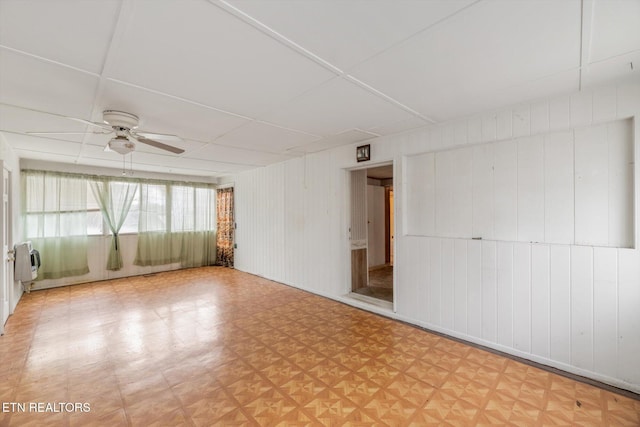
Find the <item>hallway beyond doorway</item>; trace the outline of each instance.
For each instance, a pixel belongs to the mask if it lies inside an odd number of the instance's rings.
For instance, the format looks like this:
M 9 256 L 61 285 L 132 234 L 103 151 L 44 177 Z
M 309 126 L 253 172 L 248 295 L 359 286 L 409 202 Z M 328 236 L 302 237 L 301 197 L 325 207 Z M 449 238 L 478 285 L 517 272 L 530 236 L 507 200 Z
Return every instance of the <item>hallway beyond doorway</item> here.
M 393 265 L 386 265 L 384 266 L 370 269 L 369 274 L 369 281 L 368 286 L 356 290 L 355 292 L 359 294 L 391 302 L 393 302 Z

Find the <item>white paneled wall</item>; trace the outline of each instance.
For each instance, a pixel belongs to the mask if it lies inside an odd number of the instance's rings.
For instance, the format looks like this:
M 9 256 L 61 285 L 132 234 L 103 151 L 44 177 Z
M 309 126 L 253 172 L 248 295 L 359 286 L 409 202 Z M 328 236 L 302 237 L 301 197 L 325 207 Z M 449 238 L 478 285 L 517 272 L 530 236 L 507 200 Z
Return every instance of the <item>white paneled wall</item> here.
M 542 204 L 544 208 L 544 229 L 546 238 L 551 242 L 569 244 L 575 241 L 574 227 L 570 224 L 574 223 L 574 168 L 573 164 L 574 154 L 573 133 L 565 131 L 548 135 L 544 142 L 544 200 Z
M 345 171 L 335 169 L 332 174 L 327 171 L 325 164 L 331 164 L 331 152 L 324 152 L 318 155 L 292 160 L 235 176 L 236 242 L 235 265 L 237 269 L 314 291 L 321 294 L 343 294 L 350 289 L 350 283 L 345 280 L 345 274 L 349 274 L 350 265 L 345 264 L 348 256 L 348 213 L 341 210 L 345 203 L 343 189 L 335 184 L 341 178 L 341 185 L 347 182 Z
M 407 169 L 406 180 L 407 234 L 416 235 L 546 243 L 557 243 L 617 247 L 633 247 L 633 120 L 626 119 L 565 131 L 543 134 L 407 157 L 405 161 Z
M 407 188 L 407 192 L 417 197 L 405 198 L 405 207 L 406 221 L 408 229 L 415 230 L 415 235 L 435 235 L 435 203 L 428 203 L 435 200 L 435 153 L 425 153 L 427 154 L 417 155 L 414 162 L 408 162 L 405 166 L 405 181 Z M 413 177 L 409 181 L 406 177 Z
M 640 250 L 634 248 L 637 243 L 639 173 L 638 124 L 629 118 L 640 114 L 640 84 L 587 89 L 578 94 L 538 101 L 400 135 L 384 137 L 372 142 L 372 164 L 395 160 L 396 235 L 395 284 L 395 311 L 388 315 L 513 354 L 640 392 Z M 350 223 L 348 169 L 360 166 L 354 159 L 355 147 L 343 147 L 235 176 L 238 223 L 237 268 L 348 302 L 350 271 L 348 230 Z M 274 204 L 257 194 L 276 192 Z M 283 234 L 283 241 L 261 236 Z M 284 188 L 284 200 L 279 197 L 277 187 Z M 594 193 L 602 203 L 594 206 Z M 272 271 L 264 266 L 274 262 Z

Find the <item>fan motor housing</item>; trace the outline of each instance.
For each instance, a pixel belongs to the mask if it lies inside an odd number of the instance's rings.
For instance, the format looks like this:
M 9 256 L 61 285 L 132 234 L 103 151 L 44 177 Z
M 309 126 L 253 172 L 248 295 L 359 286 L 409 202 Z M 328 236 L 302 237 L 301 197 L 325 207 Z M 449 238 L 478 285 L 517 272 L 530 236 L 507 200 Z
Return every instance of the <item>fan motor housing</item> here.
M 139 118 L 135 115 L 128 113 L 120 111 L 114 110 L 104 110 L 103 113 L 103 121 L 107 124 L 114 127 L 119 127 L 127 129 L 134 129 L 138 126 Z

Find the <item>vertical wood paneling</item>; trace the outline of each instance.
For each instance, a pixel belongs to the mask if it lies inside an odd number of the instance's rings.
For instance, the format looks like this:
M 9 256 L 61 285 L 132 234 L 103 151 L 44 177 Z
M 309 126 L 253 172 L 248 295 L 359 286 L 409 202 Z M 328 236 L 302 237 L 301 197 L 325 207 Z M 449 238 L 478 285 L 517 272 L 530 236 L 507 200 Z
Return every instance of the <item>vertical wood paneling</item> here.
M 483 241 L 482 244 L 482 304 L 482 338 L 493 343 L 497 341 L 497 314 L 496 310 L 497 306 L 497 247 L 496 242 L 490 241 Z
M 303 287 L 306 280 L 303 273 L 303 247 L 305 223 L 304 212 L 304 181 L 303 177 L 304 169 L 304 159 L 295 159 L 285 163 L 285 207 L 283 211 L 285 219 L 286 229 L 285 239 L 286 273 L 287 282 L 296 284 Z
M 593 97 L 591 89 L 587 89 L 573 94 L 570 97 L 570 126 L 582 126 L 591 123 L 593 117 L 592 110 L 592 99 Z
M 266 232 L 259 233 L 258 230 L 263 230 L 268 231 L 265 227 L 269 213 L 266 206 L 265 181 L 265 168 L 259 168 L 254 175 L 254 180 L 252 184 L 256 190 L 254 194 L 255 204 L 255 211 L 250 216 L 252 220 L 254 240 L 253 255 L 252 257 L 255 261 L 257 273 L 261 276 L 265 276 L 265 270 L 266 260 L 264 256 L 259 256 L 260 252 L 266 250 L 267 234 Z
M 544 133 L 549 131 L 549 102 L 543 102 L 537 103 L 531 106 L 531 135 L 537 134 Z
M 396 291 L 394 297 L 396 300 L 399 314 L 425 322 L 426 313 L 425 306 L 427 299 L 426 295 L 428 275 L 428 260 L 429 262 L 427 239 L 415 237 L 405 237 L 400 240 L 398 259 L 398 282 L 395 288 Z
M 530 352 L 531 348 L 531 244 L 517 243 L 514 246 L 514 281 L 513 292 L 514 344 L 514 348 L 526 352 Z
M 545 196 L 544 204 L 545 212 L 545 242 L 550 243 L 572 244 L 574 240 L 574 170 L 573 131 L 546 135 L 544 145 L 544 182 Z
M 522 105 L 514 108 L 513 111 L 513 136 L 516 137 L 522 136 L 526 136 L 530 135 L 531 131 L 531 124 L 530 105 Z
M 517 202 L 518 187 L 517 178 L 517 145 L 508 141 L 495 144 L 494 154 L 494 239 L 501 240 L 513 241 L 517 240 L 517 215 L 518 211 Z
M 453 239 L 442 239 L 441 246 L 441 325 L 446 328 L 450 329 L 454 329 L 454 310 L 455 273 L 454 264 L 455 256 Z
M 406 201 L 407 211 L 405 211 L 407 227 L 407 233 L 413 235 L 433 236 L 435 232 L 435 156 L 432 152 L 423 155 L 407 157 L 406 164 L 407 169 L 406 174 Z
M 452 150 L 452 163 L 454 167 L 450 169 L 453 195 L 452 200 L 453 202 L 452 209 L 449 213 L 453 219 L 453 234 L 450 236 L 457 237 L 468 238 L 472 232 L 472 151 L 468 149 Z
M 273 238 L 275 243 L 273 252 L 277 254 L 277 259 L 270 259 L 274 266 L 274 277 L 279 281 L 285 281 L 285 267 L 286 263 L 285 250 L 285 222 L 281 207 L 285 205 L 285 187 L 284 183 L 285 175 L 285 171 L 284 164 L 281 163 L 277 165 L 277 173 L 271 187 L 267 190 L 275 194 L 271 199 L 271 205 L 270 207 L 274 224 L 275 224 Z
M 455 240 L 454 243 L 454 329 L 461 333 L 467 333 L 467 305 L 468 295 L 467 288 L 468 266 L 467 257 L 468 259 L 467 246 L 467 240 Z
M 616 118 L 617 102 L 616 88 L 613 86 L 608 87 L 602 87 L 594 88 L 593 95 L 593 121 L 596 123 L 609 120 L 613 120 Z
M 513 244 L 506 242 L 497 242 L 497 342 L 508 347 L 513 347 Z
M 593 255 L 593 249 L 589 247 L 573 246 L 571 250 L 571 364 L 577 367 L 589 370 L 593 370 Z
M 562 97 L 550 101 L 549 106 L 550 130 L 564 130 L 569 128 L 570 116 L 570 104 L 569 97 Z
M 617 328 L 618 282 L 617 249 L 611 248 L 594 248 L 593 255 L 594 266 L 593 273 L 594 331 L 593 335 L 594 345 L 594 367 L 596 371 L 614 377 L 617 373 Z
M 305 215 L 309 218 L 306 229 L 307 242 L 323 242 L 319 244 L 307 245 L 305 264 L 309 266 L 309 273 L 311 278 L 309 282 L 311 287 L 323 293 L 333 293 L 335 285 L 334 275 L 336 270 L 331 268 L 337 262 L 332 258 L 336 251 L 328 245 L 336 239 L 326 239 L 327 231 L 337 229 L 332 223 L 331 207 L 334 202 L 330 195 L 331 182 L 330 177 L 326 175 L 326 165 L 331 163 L 331 153 L 327 151 L 309 157 L 307 166 L 308 190 L 305 207 Z M 366 192 L 366 178 L 364 191 Z
M 496 133 L 496 138 L 499 140 L 510 138 L 512 135 L 512 116 L 511 111 L 502 111 L 497 114 Z
M 366 170 L 351 171 L 351 240 L 364 240 L 367 236 L 367 213 L 366 190 L 367 181 Z
M 640 311 L 637 305 L 640 299 L 640 252 L 636 250 L 626 250 L 622 249 L 617 251 L 619 259 L 618 272 L 619 279 L 618 313 L 619 328 L 618 333 L 618 378 L 633 384 L 640 384 L 640 372 L 638 355 L 640 354 Z
M 440 299 L 441 291 L 441 253 L 441 239 L 437 238 L 429 238 L 429 253 L 430 257 L 429 264 L 428 297 L 428 314 L 427 318 L 429 322 L 437 325 L 441 325 L 440 311 L 441 313 L 441 303 Z
M 467 120 L 462 120 L 454 123 L 454 145 L 462 145 L 468 143 L 467 124 Z
M 494 145 L 484 145 L 473 148 L 472 153 L 473 157 L 472 162 L 473 169 L 472 174 L 473 179 L 472 184 L 472 208 L 473 212 L 472 217 L 472 237 L 480 237 L 484 239 L 493 239 L 493 157 Z
M 482 141 L 486 142 L 489 141 L 493 141 L 496 139 L 497 131 L 497 113 L 490 113 L 482 116 Z
M 633 247 L 634 198 L 633 147 L 633 135 L 631 119 L 607 124 L 607 137 L 609 153 L 608 170 L 608 220 L 609 246 L 628 248 Z
M 435 231 L 434 236 L 453 237 L 453 217 L 450 214 L 453 208 L 453 188 L 450 177 L 453 173 L 452 170 L 455 166 L 450 152 L 439 152 L 435 154 Z
M 474 144 L 482 141 L 482 119 L 477 116 L 476 117 L 472 117 L 468 119 L 468 127 L 467 125 L 468 133 L 468 143 Z
M 571 337 L 571 251 L 569 246 L 551 246 L 550 251 L 550 357 L 554 360 L 569 364 L 571 361 L 571 340 L 567 337 Z
M 368 226 L 368 259 L 369 267 L 379 266 L 385 264 L 385 231 L 386 227 L 385 222 L 385 189 L 381 186 L 367 185 L 367 204 Z
M 577 244 L 603 246 L 608 245 L 608 204 L 602 202 L 607 200 L 608 194 L 608 150 L 606 125 L 575 130 L 575 238 Z
M 517 145 L 518 149 L 518 197 L 517 201 L 518 217 L 518 241 L 543 242 L 544 238 L 544 163 L 543 138 L 538 136 L 520 140 Z
M 549 127 L 563 132 L 517 141 L 509 141 L 406 158 L 403 190 L 396 195 L 406 203 L 398 211 L 406 231 L 427 237 L 397 236 L 397 279 L 395 296 L 398 313 L 415 322 L 426 322 L 511 348 L 633 384 L 640 384 L 640 308 L 640 251 L 569 245 L 575 242 L 588 245 L 631 246 L 634 238 L 634 218 L 633 126 L 630 120 L 565 131 L 569 125 L 569 97 L 549 102 Z M 351 218 L 343 205 L 350 190 L 337 177 L 335 151 L 315 154 L 235 176 L 238 229 L 237 268 L 282 280 L 296 286 L 333 295 L 342 295 L 342 273 L 348 273 L 346 262 L 341 259 L 347 245 L 346 230 Z M 535 105 L 530 111 L 528 105 L 497 114 L 496 136 L 545 131 L 544 112 Z M 459 124 L 428 131 L 452 143 L 462 137 Z M 611 90 L 601 107 L 594 95 L 593 115 L 612 118 Z M 554 243 L 549 245 L 514 243 L 520 237 Z M 467 140 L 477 140 L 477 122 L 467 127 Z M 588 99 L 574 119 L 591 109 Z M 482 232 L 483 241 L 469 239 Z
M 636 114 L 640 109 L 640 85 L 636 84 L 625 84 L 617 87 L 617 102 L 616 109 L 618 118 L 627 118 Z
M 531 256 L 531 323 L 532 327 L 531 332 L 531 349 L 532 353 L 543 357 L 548 358 L 550 354 L 549 338 L 550 328 L 550 248 L 546 245 L 533 245 Z
M 471 240 L 467 242 L 467 311 L 467 333 L 472 336 L 482 338 L 482 247 L 480 241 Z
M 471 168 L 471 152 L 467 148 L 436 153 L 436 235 L 446 237 L 468 237 L 471 233 L 472 201 Z

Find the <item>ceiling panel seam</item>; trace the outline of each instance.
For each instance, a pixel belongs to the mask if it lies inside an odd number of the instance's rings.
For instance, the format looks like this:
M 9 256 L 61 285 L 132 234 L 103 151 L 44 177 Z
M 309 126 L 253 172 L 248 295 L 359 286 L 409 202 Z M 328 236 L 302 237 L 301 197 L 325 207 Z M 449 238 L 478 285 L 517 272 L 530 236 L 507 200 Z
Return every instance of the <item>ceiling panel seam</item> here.
M 100 74 L 90 71 L 86 70 L 67 64 L 63 63 L 47 58 L 17 49 L 4 45 L 0 44 L 0 49 L 4 49 L 18 54 L 24 56 L 28 57 L 51 64 L 82 73 L 88 75 L 95 77 L 100 78 Z
M 469 9 L 474 6 L 483 1 L 484 0 L 476 0 L 471 3 L 463 7 L 448 15 L 443 17 L 437 21 L 423 28 L 388 46 L 376 53 L 356 64 L 351 67 L 353 69 L 364 63 L 381 55 L 388 51 L 397 47 L 405 43 L 409 40 L 441 24 L 459 14 Z
M 98 85 L 94 94 L 92 108 L 88 120 L 92 120 L 97 111 L 99 101 L 103 95 L 106 83 L 106 74 L 113 66 L 115 46 L 119 43 L 123 36 L 128 22 L 130 21 L 133 14 L 131 12 L 132 4 L 130 0 L 122 0 L 119 7 L 118 14 L 109 43 L 108 47 L 105 54 L 99 79 Z M 77 161 L 81 161 L 89 138 L 89 133 L 83 138 L 78 155 Z
M 303 56 L 346 80 L 356 85 L 372 94 L 417 117 L 428 122 L 435 123 L 434 120 L 425 116 L 392 97 L 348 74 L 343 70 L 298 44 L 243 11 L 223 0 L 208 0 L 211 4 L 232 15 L 249 25 L 286 47 Z M 460 10 L 465 10 L 469 5 Z M 454 16 L 457 12 L 449 16 Z M 442 22 L 445 18 L 437 22 Z
M 578 89 L 582 91 L 583 68 L 589 64 L 590 53 L 592 42 L 592 33 L 594 14 L 594 0 L 581 0 L 580 21 L 580 34 L 579 79 Z
M 117 79 L 113 78 L 108 78 L 105 80 L 119 84 L 144 91 L 150 93 L 166 97 L 193 105 L 225 114 L 244 119 L 252 121 L 257 119 L 251 117 L 229 111 L 188 99 L 142 86 Z

